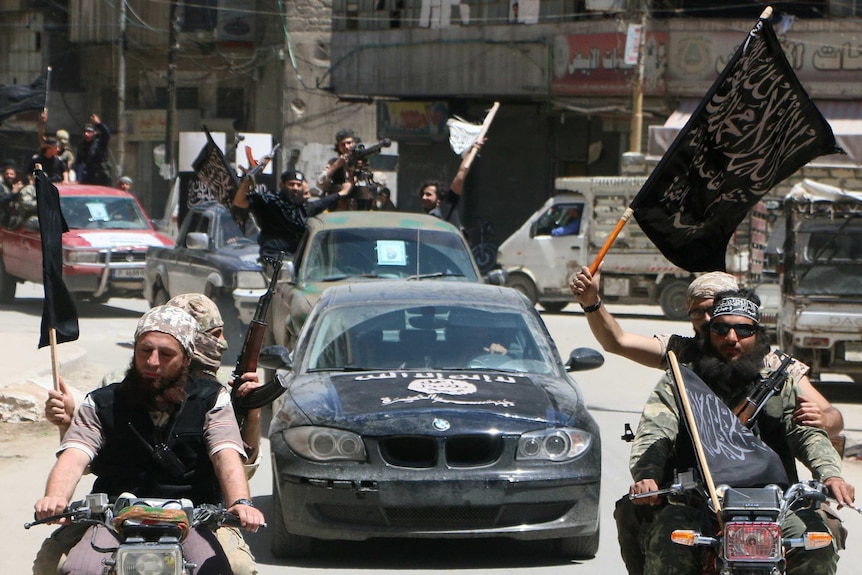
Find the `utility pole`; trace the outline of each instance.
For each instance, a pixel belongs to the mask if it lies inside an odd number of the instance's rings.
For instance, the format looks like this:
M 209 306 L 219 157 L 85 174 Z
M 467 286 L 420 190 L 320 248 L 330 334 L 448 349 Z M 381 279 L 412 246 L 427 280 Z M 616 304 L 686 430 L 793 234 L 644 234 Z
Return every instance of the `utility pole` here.
M 178 0 L 172 0 L 169 15 L 169 40 L 167 74 L 167 98 L 165 148 L 165 163 L 172 179 L 175 174 L 175 149 L 174 136 L 176 120 L 176 89 L 175 76 L 177 65 L 177 56 L 179 49 L 179 29 Z
M 117 45 L 118 76 L 117 85 L 118 94 L 117 125 L 118 144 L 116 173 L 114 174 L 114 178 L 124 175 L 124 168 L 126 137 L 125 117 L 126 79 L 125 44 L 126 46 L 126 0 L 120 0 L 119 7 L 119 33 Z
M 632 104 L 632 111 L 630 135 L 629 152 L 640 154 L 642 150 L 643 106 L 643 95 L 645 60 L 648 7 L 648 0 L 642 0 L 640 8 L 640 21 L 641 31 L 639 37 L 638 56 L 633 83 Z

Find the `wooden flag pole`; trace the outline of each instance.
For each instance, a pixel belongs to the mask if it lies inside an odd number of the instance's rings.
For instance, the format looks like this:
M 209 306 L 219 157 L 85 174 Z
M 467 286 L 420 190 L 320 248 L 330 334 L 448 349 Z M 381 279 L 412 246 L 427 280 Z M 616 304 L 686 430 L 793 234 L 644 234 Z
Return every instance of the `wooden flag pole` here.
M 671 367 L 673 375 L 681 400 L 685 418 L 689 428 L 696 453 L 707 488 L 708 494 L 713 504 L 719 525 L 719 529 L 723 529 L 723 522 L 721 516 L 721 506 L 718 499 L 714 483 L 705 456 L 699 433 L 695 423 L 690 402 L 685 387 L 677 358 L 673 351 L 667 351 L 668 363 Z
M 59 376 L 59 366 L 57 349 L 56 328 L 52 327 L 49 330 L 49 336 L 51 355 L 53 386 L 54 390 L 60 391 Z
M 477 138 L 477 142 L 485 138 L 487 132 L 500 106 L 500 102 L 495 102 L 485 118 L 483 122 L 481 130 Z M 475 146 L 471 146 L 467 153 L 467 155 L 461 165 L 467 170 L 469 170 L 478 150 Z
M 628 207 L 617 223 L 614 229 L 609 236 L 594 260 L 590 267 L 590 273 L 595 274 L 600 264 L 605 256 L 612 246 L 615 240 L 633 214 L 633 209 Z

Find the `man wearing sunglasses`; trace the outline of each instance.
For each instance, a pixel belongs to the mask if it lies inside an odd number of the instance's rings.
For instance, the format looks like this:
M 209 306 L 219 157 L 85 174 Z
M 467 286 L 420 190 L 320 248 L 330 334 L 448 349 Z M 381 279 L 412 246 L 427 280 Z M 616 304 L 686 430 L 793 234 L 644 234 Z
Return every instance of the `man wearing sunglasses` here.
M 781 360 L 771 352 L 768 337 L 760 328 L 759 298 L 750 289 L 716 293 L 706 337 L 700 340 L 701 355 L 688 365 L 731 410 L 748 396 L 761 377 L 769 377 Z M 779 454 L 790 482 L 798 482 L 795 459 L 799 460 L 827 487 L 840 506 L 853 505 L 856 489 L 841 478 L 841 460 L 824 430 L 798 423 L 793 416 L 797 406 L 798 374 L 788 373 L 781 389 L 757 416 L 755 428 L 763 441 Z M 674 394 L 674 382 L 671 373 L 666 373 L 650 395 L 640 421 L 630 457 L 630 468 L 635 482 L 630 487 L 630 494 L 651 492 L 670 485 L 669 471 L 677 467 L 675 459 L 677 438 L 685 434 L 679 424 L 681 417 Z M 669 561 L 674 565 L 673 573 L 700 573 L 702 565 L 697 548 L 685 548 L 672 542 L 669 534 L 675 529 L 700 528 L 701 510 L 685 505 L 668 505 L 660 495 L 635 500 L 636 505 L 654 505 L 654 517 L 649 528 L 641 531 L 640 545 L 646 557 L 643 574 L 667 573 Z M 791 549 L 787 554 L 788 575 L 834 574 L 837 568 L 836 544 L 816 550 Z M 800 537 L 803 532 L 823 531 L 827 529 L 822 516 L 814 510 L 807 509 L 789 514 L 782 524 L 784 538 Z M 842 534 L 833 532 L 833 538 L 838 539 Z
M 702 352 L 701 342 L 708 334 L 707 327 L 716 292 L 739 289 L 735 276 L 724 272 L 710 272 L 697 277 L 690 284 L 687 291 L 687 309 L 695 336 L 661 334 L 650 337 L 624 330 L 601 302 L 599 295 L 601 265 L 593 276 L 585 265 L 570 281 L 570 288 L 584 311 L 591 331 L 605 351 L 617 354 L 649 367 L 666 369 L 665 358 L 668 350 L 673 350 L 680 362 L 688 363 L 698 359 Z M 809 367 L 794 359 L 788 368 L 799 386 L 798 405 L 793 415 L 796 423 L 825 429 L 830 437 L 837 436 L 843 430 L 843 415 L 830 402 L 817 391 L 806 375 Z M 625 494 L 616 502 L 614 516 L 616 521 L 621 554 L 630 575 L 637 575 L 643 572 L 644 558 L 637 543 L 642 524 L 652 519 L 652 508 L 636 508 Z

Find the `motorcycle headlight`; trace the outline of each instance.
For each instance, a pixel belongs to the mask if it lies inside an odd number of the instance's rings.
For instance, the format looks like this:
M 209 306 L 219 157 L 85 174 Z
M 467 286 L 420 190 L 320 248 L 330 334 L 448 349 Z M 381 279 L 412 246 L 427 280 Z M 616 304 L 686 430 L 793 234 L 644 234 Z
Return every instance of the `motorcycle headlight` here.
M 516 459 L 521 460 L 539 460 L 562 461 L 574 459 L 587 451 L 592 443 L 592 435 L 588 432 L 575 428 L 558 428 L 531 432 L 523 434 L 519 440 Z
M 284 435 L 285 441 L 292 450 L 303 457 L 315 461 L 349 460 L 356 461 L 366 461 L 366 453 L 364 443 L 361 437 L 353 432 L 323 427 L 305 426 L 285 430 Z
M 241 271 L 236 273 L 236 285 L 238 289 L 263 289 L 267 287 L 264 277 L 260 272 Z
M 122 546 L 118 549 L 116 559 L 117 575 L 184 575 L 184 566 L 181 548 L 174 544 L 147 544 L 139 546 L 128 547 Z
M 730 522 L 725 525 L 724 548 L 724 553 L 726 561 L 774 561 L 779 559 L 782 553 L 781 534 L 780 524 L 769 522 Z

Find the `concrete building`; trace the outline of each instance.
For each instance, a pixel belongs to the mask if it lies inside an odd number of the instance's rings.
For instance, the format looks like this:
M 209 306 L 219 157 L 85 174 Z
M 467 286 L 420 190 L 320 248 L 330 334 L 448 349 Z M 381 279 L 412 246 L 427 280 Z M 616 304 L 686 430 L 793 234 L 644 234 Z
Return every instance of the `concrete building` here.
M 618 175 L 622 170 L 649 172 L 759 15 L 761 6 L 725 8 L 711 0 L 239 0 L 152 1 L 60 0 L 45 2 L 0 0 L 0 10 L 6 31 L 0 41 L 8 65 L 0 71 L 0 84 L 28 83 L 52 65 L 48 131 L 69 130 L 74 148 L 90 112 L 99 112 L 115 133 L 111 148 L 114 167 L 132 176 L 150 214 L 159 217 L 170 187 L 156 162 L 163 157 L 172 89 L 176 96 L 174 131 L 222 130 L 230 143 L 236 131 L 269 133 L 283 146 L 276 168 L 298 167 L 313 176 L 333 154 L 334 132 L 351 127 L 367 145 L 387 136 L 396 144 L 377 160 L 377 167 L 398 173 L 391 183 L 399 209 L 419 212 L 418 187 L 425 178 L 451 180 L 460 159 L 449 150 L 445 122 L 453 114 L 478 123 L 495 100 L 502 103 L 481 157 L 475 162 L 465 189 L 462 222 L 469 226 L 479 217 L 492 221 L 500 241 L 552 193 L 555 176 Z M 862 190 L 862 124 L 858 89 L 862 58 L 862 0 L 775 2 L 776 29 L 799 78 L 832 125 L 849 155 L 816 163 L 811 173 L 831 184 Z M 5 120 L 0 127 L 0 157 L 23 160 L 36 149 L 36 111 Z M 631 144 L 635 66 L 626 52 L 627 25 L 645 22 L 642 137 Z M 624 152 L 638 152 L 623 165 Z

